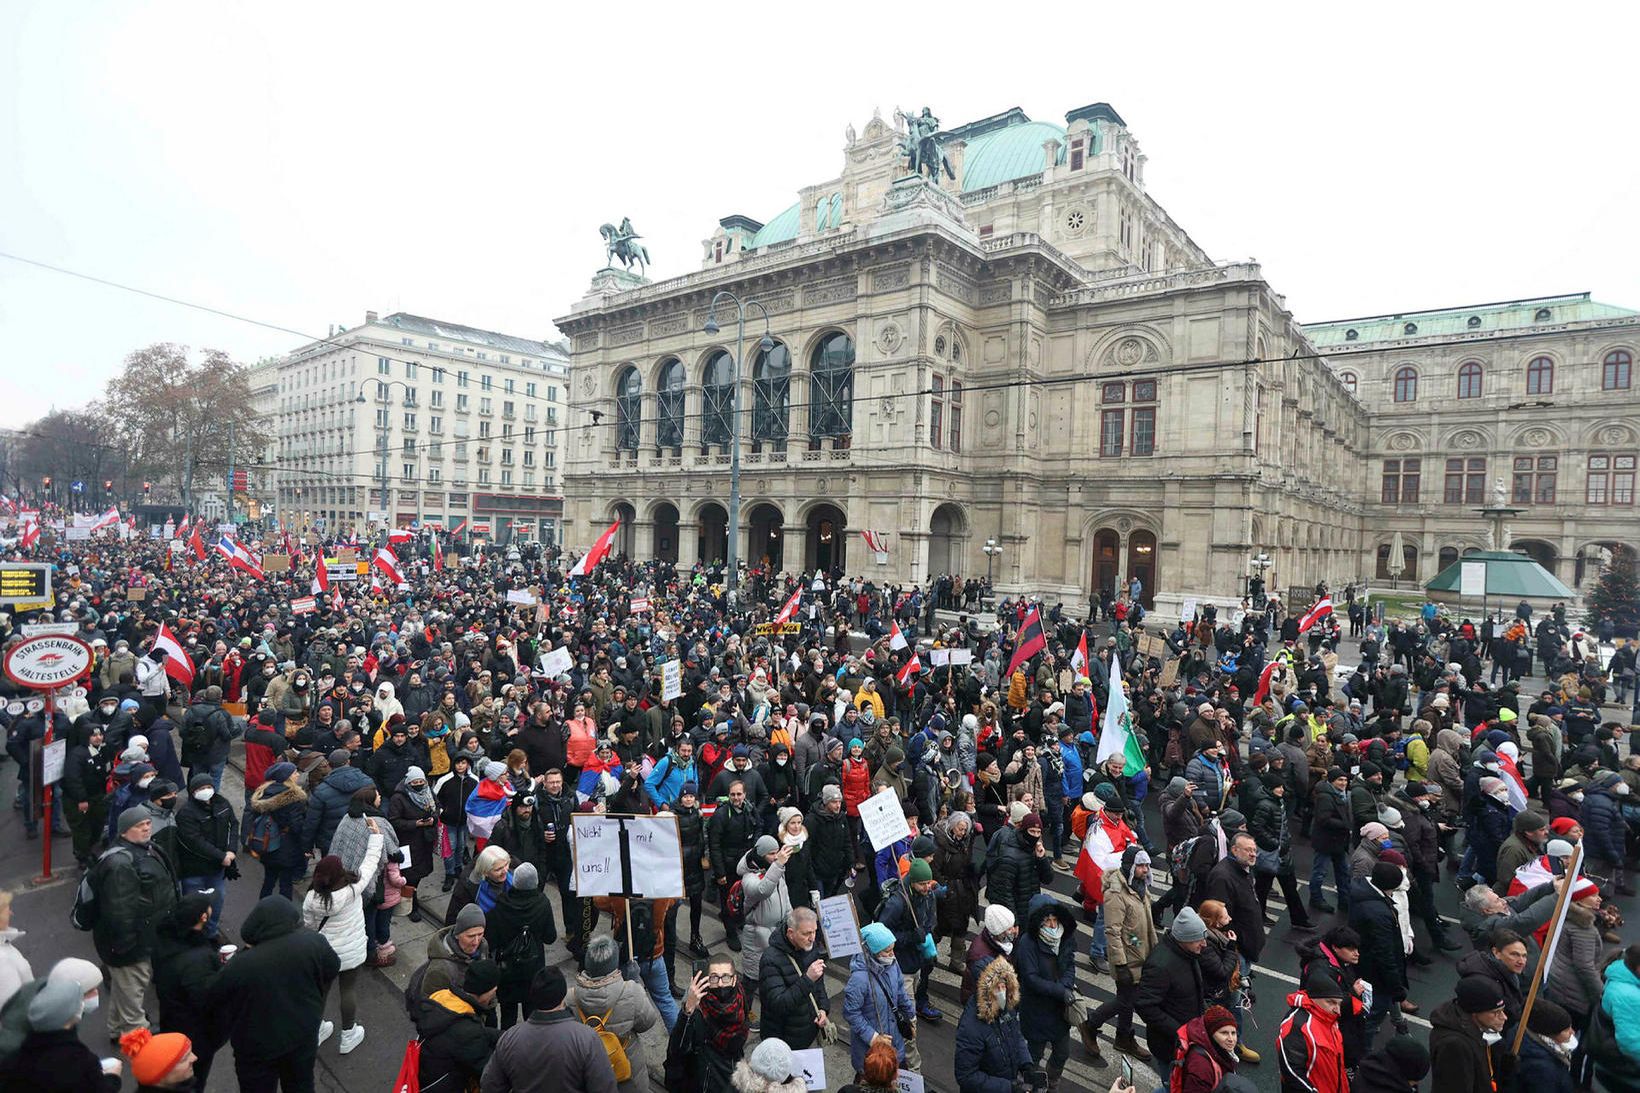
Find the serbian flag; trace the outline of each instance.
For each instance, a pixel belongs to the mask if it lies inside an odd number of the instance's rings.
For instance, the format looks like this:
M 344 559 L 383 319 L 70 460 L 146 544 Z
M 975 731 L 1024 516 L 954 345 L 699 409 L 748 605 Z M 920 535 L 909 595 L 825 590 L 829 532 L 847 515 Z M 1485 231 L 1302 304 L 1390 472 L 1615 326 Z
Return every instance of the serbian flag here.
M 316 595 L 329 590 L 330 586 L 327 563 L 321 552 L 315 559 L 315 573 L 311 587 L 312 593 Z
M 183 648 L 165 623 L 161 623 L 151 648 L 161 650 L 165 655 L 165 669 L 167 674 L 185 687 L 191 689 L 195 673 L 194 666 L 184 652 Z
M 201 524 L 196 521 L 189 539 L 189 545 L 194 556 L 197 561 L 204 561 L 206 557 L 206 551 L 200 531 Z
M 1332 613 L 1333 609 L 1332 601 L 1329 596 L 1322 596 L 1301 618 L 1298 625 L 1298 631 L 1302 633 L 1307 632 L 1316 622 Z
M 801 599 L 803 588 L 799 586 L 781 608 L 772 621 L 778 624 L 790 621 L 796 614 Z M 894 632 L 898 633 L 897 625 Z M 901 645 L 905 644 L 902 638 Z
M 621 524 L 618 518 L 599 537 L 593 545 L 572 568 L 568 575 L 573 577 L 586 575 L 609 554 L 613 538 Z
M 918 656 L 914 653 L 912 657 L 896 674 L 896 679 L 901 686 L 909 686 L 913 676 L 923 670 Z
M 1102 878 L 1105 871 L 1119 868 L 1124 849 L 1135 840 L 1133 832 L 1121 817 L 1114 817 L 1107 811 L 1100 809 L 1088 823 L 1088 834 L 1084 841 L 1075 869 L 1075 874 L 1081 884 L 1084 908 L 1094 912 L 1102 902 Z
M 889 646 L 891 650 L 896 650 L 903 649 L 908 647 L 908 642 L 899 627 L 897 621 L 892 623 L 891 633 L 889 639 Z
M 1039 609 L 1033 606 L 1026 615 L 1016 638 L 1015 648 L 1004 678 L 1011 677 L 1016 670 L 1031 658 L 1045 649 L 1045 639 Z
M 220 537 L 216 544 L 216 550 L 227 559 L 231 567 L 242 570 L 259 579 L 264 579 L 265 575 L 258 560 L 242 545 L 224 535 Z
M 438 572 L 444 570 L 444 555 L 439 535 L 435 532 L 433 536 L 433 541 L 432 545 L 433 555 L 432 562 L 434 571 Z
M 120 521 L 120 515 L 116 504 L 100 516 L 96 520 L 91 526 L 90 530 L 93 534 L 99 530 L 117 525 Z
M 1265 666 L 1260 674 L 1259 681 L 1253 701 L 1255 706 L 1262 704 L 1269 694 L 1273 676 L 1279 666 L 1277 659 L 1271 659 Z
M 396 586 L 403 585 L 405 581 L 396 556 L 389 547 L 383 546 L 377 550 L 372 560 L 372 565 L 380 569 L 385 576 Z
M 477 839 L 483 841 L 488 839 L 497 823 L 507 808 L 512 792 L 505 784 L 485 778 L 481 780 L 465 801 L 467 829 Z
M 388 535 L 388 540 L 390 544 L 401 544 L 410 542 L 414 536 L 414 532 L 406 528 L 394 528 L 389 530 Z
M 1082 630 L 1078 645 L 1071 657 L 1070 664 L 1075 677 L 1090 678 L 1086 630 Z

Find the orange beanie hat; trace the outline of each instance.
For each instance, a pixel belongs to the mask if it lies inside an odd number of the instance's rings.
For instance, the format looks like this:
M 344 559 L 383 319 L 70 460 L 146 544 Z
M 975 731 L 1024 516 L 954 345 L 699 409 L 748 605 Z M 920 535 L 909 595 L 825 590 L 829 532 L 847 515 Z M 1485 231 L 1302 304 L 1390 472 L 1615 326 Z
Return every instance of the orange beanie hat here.
M 144 1085 L 156 1085 L 191 1051 L 191 1041 L 187 1036 L 177 1033 L 152 1034 L 149 1029 L 141 1028 L 126 1033 L 120 1039 L 120 1049 L 131 1061 L 132 1072 L 138 1083 Z

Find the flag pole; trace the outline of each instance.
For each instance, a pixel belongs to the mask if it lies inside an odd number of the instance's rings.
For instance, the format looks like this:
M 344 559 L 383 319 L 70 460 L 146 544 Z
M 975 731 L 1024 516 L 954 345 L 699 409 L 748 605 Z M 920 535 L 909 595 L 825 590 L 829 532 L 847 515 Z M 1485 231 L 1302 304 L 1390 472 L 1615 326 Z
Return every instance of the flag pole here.
M 1517 1023 L 1517 1031 L 1510 1048 L 1510 1055 L 1518 1055 L 1527 1026 L 1527 1021 L 1535 1003 L 1549 957 L 1554 948 L 1564 924 L 1566 909 L 1572 891 L 1579 874 L 1584 852 L 1583 843 L 1573 843 L 1574 853 L 1563 877 L 1565 884 L 1558 896 L 1554 912 L 1550 920 L 1551 926 L 1538 960 L 1520 1018 Z

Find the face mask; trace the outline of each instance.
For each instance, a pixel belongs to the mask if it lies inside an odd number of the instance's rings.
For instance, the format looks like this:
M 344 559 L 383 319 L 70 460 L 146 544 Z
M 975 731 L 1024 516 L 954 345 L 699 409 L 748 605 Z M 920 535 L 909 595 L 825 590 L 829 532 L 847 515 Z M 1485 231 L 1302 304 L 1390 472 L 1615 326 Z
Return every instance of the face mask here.
M 155 779 L 155 776 L 151 775 L 139 779 L 138 786 L 143 789 L 148 789 Z
M 194 799 L 202 803 L 208 803 L 213 797 L 215 792 L 214 788 L 206 787 L 197 791 L 192 795 Z
M 1506 805 L 1508 804 L 1508 797 L 1507 790 L 1493 795 L 1492 794 L 1494 800 Z
M 891 966 L 896 963 L 896 957 L 890 953 L 879 954 L 876 958 L 880 965 Z
M 1496 763 L 1485 763 L 1482 768 L 1492 772 L 1495 772 L 1499 770 L 1499 765 Z
M 1614 788 L 1614 793 L 1620 796 L 1628 795 L 1630 792 L 1630 786 L 1626 783 L 1618 783 Z
M 117 709 L 117 706 L 100 706 L 99 709 L 103 717 L 112 717 L 115 713 Z
M 1007 1009 L 1007 992 L 1006 988 L 1002 988 L 995 991 L 995 997 L 997 1008 L 1000 1011 Z
M 1581 792 L 1576 792 L 1569 795 L 1571 800 L 1575 802 L 1582 802 L 1584 799 L 1584 794 Z
M 1502 1033 L 1488 1030 L 1482 1032 L 1483 1040 L 1489 1045 L 1496 1044 L 1502 1040 Z
M 1422 800 L 1418 802 L 1420 810 L 1425 811 L 1429 810 L 1431 806 L 1431 802 L 1426 800 Z
M 82 1018 L 96 1011 L 100 1004 L 100 994 L 93 994 L 85 997 L 83 1001 Z
M 733 986 L 711 988 L 709 992 L 718 1001 L 726 1003 L 732 1001 L 738 991 L 738 986 Z
M 1038 937 L 1043 943 L 1052 947 L 1057 947 L 1063 937 L 1063 927 L 1048 927 L 1044 926 L 1038 929 Z
M 1558 1050 L 1565 1056 L 1570 1056 L 1577 1048 L 1579 1041 L 1578 1037 L 1574 1032 L 1567 1041 L 1557 1043 Z M 89 1006 L 86 1012 L 89 1012 Z
M 1014 941 L 1011 939 L 997 941 L 998 946 L 1004 954 L 1011 954 L 1014 947 Z
M 784 757 L 776 758 L 776 764 L 783 767 L 788 764 L 788 759 Z
M 1389 839 L 1380 840 L 1379 844 L 1381 849 L 1389 849 L 1393 847 L 1393 841 Z

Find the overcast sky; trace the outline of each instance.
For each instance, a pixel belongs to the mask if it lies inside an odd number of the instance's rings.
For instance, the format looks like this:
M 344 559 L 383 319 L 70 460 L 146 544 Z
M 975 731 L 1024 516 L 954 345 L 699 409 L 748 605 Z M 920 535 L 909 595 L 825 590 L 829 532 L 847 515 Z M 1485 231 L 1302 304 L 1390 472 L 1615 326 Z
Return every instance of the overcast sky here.
M 1045 121 L 1090 102 L 1110 101 L 1143 143 L 1149 191 L 1215 260 L 1255 257 L 1302 321 L 1584 290 L 1607 302 L 1640 307 L 1640 149 L 1635 127 L 1635 4 L 1565 12 L 1539 5 L 1203 6 L 972 4 L 539 4 L 72 2 L 11 0 L 0 7 L 0 250 L 313 333 L 398 309 L 524 336 L 547 337 L 604 259 L 597 225 L 630 215 L 665 278 L 699 268 L 701 240 L 732 211 L 766 220 L 795 200 L 797 188 L 840 171 L 845 126 L 927 104 L 950 126 L 1016 106 Z M 0 427 L 94 398 L 129 350 L 160 340 L 222 348 L 246 363 L 290 349 L 300 340 L 0 259 Z

